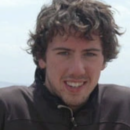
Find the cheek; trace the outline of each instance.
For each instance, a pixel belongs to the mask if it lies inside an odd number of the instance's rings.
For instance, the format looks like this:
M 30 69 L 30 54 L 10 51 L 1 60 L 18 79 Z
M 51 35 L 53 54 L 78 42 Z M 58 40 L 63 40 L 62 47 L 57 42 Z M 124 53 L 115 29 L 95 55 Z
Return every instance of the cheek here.
M 92 77 L 96 77 L 99 76 L 102 68 L 101 65 L 97 64 L 99 65 L 94 64 L 90 64 L 92 65 L 87 66 L 86 71 L 88 75 L 88 76 Z
M 63 75 L 64 75 L 66 71 L 65 66 L 66 65 L 62 63 L 64 62 L 60 62 L 56 60 L 50 60 L 52 61 L 48 61 L 46 66 L 46 70 L 48 74 L 49 78 L 50 76 L 52 80 L 54 79 L 56 81 L 63 77 Z

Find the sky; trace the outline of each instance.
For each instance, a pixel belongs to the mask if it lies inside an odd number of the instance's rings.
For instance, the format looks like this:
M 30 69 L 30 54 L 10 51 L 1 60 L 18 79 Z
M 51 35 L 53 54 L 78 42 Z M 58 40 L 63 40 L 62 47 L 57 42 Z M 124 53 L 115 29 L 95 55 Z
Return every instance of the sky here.
M 51 3 L 51 0 L 25 0 L 27 1 L 19 0 L 0 0 L 0 81 L 5 82 L 7 82 L 17 84 L 22 84 L 29 85 L 33 83 L 34 79 L 34 74 L 36 66 L 34 64 L 32 58 L 32 56 L 26 53 L 25 50 L 27 47 L 27 41 L 29 37 L 29 32 L 31 31 L 33 32 L 35 28 L 36 18 L 42 6 L 42 5 L 47 4 L 47 5 Z M 114 6 L 114 15 L 116 23 L 121 27 L 121 31 L 125 31 L 125 34 L 120 37 L 119 38 L 119 42 L 121 46 L 120 55 L 119 53 L 118 58 L 107 64 L 107 65 L 104 71 L 102 71 L 101 76 L 99 82 L 102 83 L 109 83 L 130 86 L 130 31 L 130 0 L 124 0 L 126 1 L 118 0 L 104 0 L 105 3 L 110 4 L 113 8 Z

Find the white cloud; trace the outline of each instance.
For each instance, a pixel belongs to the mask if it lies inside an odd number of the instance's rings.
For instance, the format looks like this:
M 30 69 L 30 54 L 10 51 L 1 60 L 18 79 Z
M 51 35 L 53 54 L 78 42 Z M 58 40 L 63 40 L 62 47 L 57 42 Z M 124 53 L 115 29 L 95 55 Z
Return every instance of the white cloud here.
M 130 16 L 130 8 L 127 7 L 123 5 L 116 5 L 115 9 L 116 8 L 118 12 L 118 15 L 116 12 L 116 16 L 119 18 L 123 18 L 124 20 L 124 18 L 127 19 L 128 19 L 128 16 Z
M 49 3 L 52 1 L 50 0 L 45 1 L 47 0 L 1 0 L 0 3 L 0 7 L 10 7 L 19 6 L 30 5 L 34 5 L 41 4 L 42 5 L 44 3 Z
M 3 48 L 0 51 L 0 71 L 1 69 L 0 76 L 0 81 L 5 81 L 14 83 L 19 84 L 31 84 L 33 82 L 35 66 L 32 59 L 32 56 L 28 54 L 23 50 L 21 46 L 14 44 L 8 45 L 10 44 L 0 44 L 0 48 Z

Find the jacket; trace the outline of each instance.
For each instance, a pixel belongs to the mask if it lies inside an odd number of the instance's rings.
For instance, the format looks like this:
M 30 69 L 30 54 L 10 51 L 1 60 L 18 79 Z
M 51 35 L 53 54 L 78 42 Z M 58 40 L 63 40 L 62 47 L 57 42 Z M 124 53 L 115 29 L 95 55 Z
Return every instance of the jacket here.
M 34 84 L 30 87 L 24 87 L 20 86 L 5 88 L 0 89 L 0 130 L 130 130 L 130 89 L 128 88 L 118 86 L 114 85 L 100 85 L 95 89 L 86 105 L 75 113 L 72 112 L 68 107 L 63 104 L 56 104 L 61 101 L 59 101 L 54 97 L 50 94 L 47 98 L 42 88 L 37 88 Z
M 125 87 L 116 85 L 109 84 L 105 85 L 98 84 L 93 91 L 90 96 L 88 100 L 84 106 L 75 112 L 74 112 L 67 106 L 57 97 L 53 95 L 48 91 L 46 87 L 37 80 L 34 84 L 29 87 L 21 86 L 15 86 L 3 88 L 0 89 L 0 130 L 130 130 L 130 88 Z

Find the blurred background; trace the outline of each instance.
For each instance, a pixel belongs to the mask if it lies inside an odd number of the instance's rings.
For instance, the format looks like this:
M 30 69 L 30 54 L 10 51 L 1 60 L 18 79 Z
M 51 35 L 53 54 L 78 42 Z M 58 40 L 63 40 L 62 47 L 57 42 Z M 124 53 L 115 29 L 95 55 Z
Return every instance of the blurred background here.
M 15 84 L 21 85 L 31 85 L 34 80 L 35 65 L 34 64 L 32 58 L 32 56 L 28 54 L 23 50 L 27 48 L 27 41 L 29 37 L 29 31 L 33 32 L 35 28 L 36 18 L 42 6 L 42 5 L 47 4 L 47 5 L 51 3 L 53 1 L 49 0 L 25 0 L 27 1 L 19 0 L 0 0 L 0 87 L 3 87 Z M 107 64 L 106 70 L 102 71 L 101 77 L 99 82 L 102 83 L 110 83 L 123 85 L 128 86 L 130 86 L 130 31 L 130 1 L 128 0 L 123 1 L 121 0 L 106 0 L 102 2 L 104 2 L 111 5 L 114 9 L 114 16 L 117 23 L 121 27 L 121 31 L 125 31 L 125 34 L 118 38 L 121 46 L 121 50 L 119 55 L 118 58 Z

